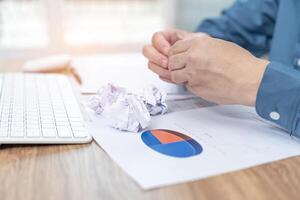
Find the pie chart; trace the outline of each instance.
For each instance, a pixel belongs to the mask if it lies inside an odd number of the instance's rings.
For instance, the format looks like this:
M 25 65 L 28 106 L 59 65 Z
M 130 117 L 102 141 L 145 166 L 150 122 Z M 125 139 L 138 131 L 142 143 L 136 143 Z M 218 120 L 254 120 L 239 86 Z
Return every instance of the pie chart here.
M 194 156 L 200 154 L 203 150 L 202 146 L 196 141 L 190 137 L 184 134 L 175 131 L 163 129 L 156 129 L 154 130 L 148 130 L 142 133 L 141 138 L 144 143 L 153 150 L 160 153 L 170 156 L 177 157 L 189 157 Z

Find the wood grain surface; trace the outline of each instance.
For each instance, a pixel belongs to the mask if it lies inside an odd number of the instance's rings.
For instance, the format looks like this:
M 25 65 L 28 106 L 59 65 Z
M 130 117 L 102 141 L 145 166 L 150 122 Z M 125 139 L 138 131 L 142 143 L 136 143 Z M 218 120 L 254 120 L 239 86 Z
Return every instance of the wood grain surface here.
M 0 200 L 66 200 L 70 199 L 79 200 L 114 199 L 118 200 L 151 199 L 155 200 L 164 199 L 168 200 L 197 199 L 222 199 L 251 200 L 270 199 L 274 200 L 279 199 L 300 199 L 300 157 L 296 157 L 269 164 L 264 165 L 253 168 L 188 183 L 146 191 L 142 190 L 126 173 L 121 170 L 94 141 L 90 144 L 80 145 L 2 145 L 0 148 Z

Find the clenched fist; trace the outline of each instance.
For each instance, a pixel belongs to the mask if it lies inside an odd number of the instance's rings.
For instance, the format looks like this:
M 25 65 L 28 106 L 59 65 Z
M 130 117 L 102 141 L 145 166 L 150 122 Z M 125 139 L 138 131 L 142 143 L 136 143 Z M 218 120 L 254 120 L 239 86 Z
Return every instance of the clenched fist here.
M 144 47 L 143 52 L 144 56 L 149 60 L 148 65 L 149 69 L 160 76 L 160 78 L 166 81 L 170 82 L 170 72 L 168 69 L 168 56 L 171 46 L 172 46 L 178 41 L 191 34 L 193 34 L 192 33 L 182 30 L 175 29 L 172 29 L 168 30 L 155 33 L 152 38 L 152 44 Z
M 255 105 L 257 92 L 266 67 L 268 65 L 268 61 L 254 57 L 250 52 L 233 43 L 218 39 L 213 38 L 205 34 L 199 33 L 195 34 L 190 34 L 175 43 L 170 49 L 168 56 L 169 60 L 168 65 L 168 69 L 170 72 L 170 80 L 175 83 L 180 84 L 185 84 L 188 89 L 199 96 L 210 101 L 221 104 L 238 104 L 251 106 Z

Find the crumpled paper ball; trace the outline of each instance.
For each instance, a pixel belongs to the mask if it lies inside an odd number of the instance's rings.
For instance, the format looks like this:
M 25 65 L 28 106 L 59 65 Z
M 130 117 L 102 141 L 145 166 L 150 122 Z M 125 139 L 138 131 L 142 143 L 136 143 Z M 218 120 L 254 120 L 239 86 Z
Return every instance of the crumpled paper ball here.
M 111 106 L 114 103 L 120 98 L 123 98 L 127 93 L 126 89 L 121 87 L 116 86 L 112 84 L 107 84 L 99 89 L 97 92 L 97 94 L 91 97 L 88 102 L 88 106 L 98 114 L 100 114 L 104 111 L 105 107 Z
M 111 84 L 107 84 L 99 89 L 96 95 L 91 97 L 89 100 L 88 105 L 97 114 L 101 115 L 106 120 L 107 124 L 117 129 L 124 131 L 138 132 L 144 129 L 149 126 L 151 120 L 150 115 L 152 116 L 161 114 L 165 114 L 167 108 L 166 99 L 166 93 L 153 86 L 144 89 L 141 95 L 138 95 L 130 93 L 124 88 Z
M 120 98 L 113 104 L 108 108 L 110 109 L 105 109 L 102 114 L 102 115 L 106 120 L 109 125 L 117 129 L 124 131 L 138 132 L 144 129 L 149 126 L 150 120 L 150 115 L 147 109 L 142 100 L 138 96 L 130 94 L 127 95 L 123 97 L 125 98 Z
M 147 108 L 151 116 L 157 116 L 155 115 L 165 114 L 167 110 L 167 106 L 166 101 L 167 94 L 163 91 L 154 86 L 149 86 L 143 90 L 142 97 Z

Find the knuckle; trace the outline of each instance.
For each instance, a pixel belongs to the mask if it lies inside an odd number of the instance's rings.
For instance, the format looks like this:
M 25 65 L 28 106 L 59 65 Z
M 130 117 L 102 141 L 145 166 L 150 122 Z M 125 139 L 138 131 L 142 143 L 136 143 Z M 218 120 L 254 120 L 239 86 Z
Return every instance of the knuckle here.
M 170 56 L 174 55 L 174 50 L 176 47 L 174 44 L 172 48 L 171 46 L 171 50 L 170 48 L 168 56 L 169 55 Z
M 161 33 L 162 32 L 155 32 L 152 37 L 152 43 L 156 43 L 155 42 Z
M 171 71 L 174 67 L 174 65 L 175 61 L 173 57 L 170 57 L 169 59 L 168 66 L 170 70 L 171 68 Z
M 148 46 L 144 46 L 142 50 L 143 55 L 146 56 L 148 55 L 149 50 L 149 46 L 147 45 Z
M 163 58 L 158 58 L 158 62 L 160 66 L 164 66 L 165 64 L 165 59 Z
M 193 39 L 193 46 L 198 47 L 198 48 L 202 46 L 211 41 L 211 37 L 209 35 L 205 34 L 200 34 L 202 35 L 196 35 Z

